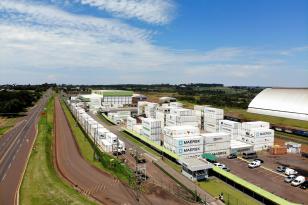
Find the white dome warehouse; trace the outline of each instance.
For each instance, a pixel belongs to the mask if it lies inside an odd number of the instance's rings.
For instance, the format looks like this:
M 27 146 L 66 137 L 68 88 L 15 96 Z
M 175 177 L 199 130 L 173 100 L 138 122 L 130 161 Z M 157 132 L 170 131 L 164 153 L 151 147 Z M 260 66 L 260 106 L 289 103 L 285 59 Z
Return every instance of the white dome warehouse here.
M 248 107 L 248 112 L 273 116 L 289 118 L 308 121 L 308 88 L 266 88 L 255 97 L 251 102 Z

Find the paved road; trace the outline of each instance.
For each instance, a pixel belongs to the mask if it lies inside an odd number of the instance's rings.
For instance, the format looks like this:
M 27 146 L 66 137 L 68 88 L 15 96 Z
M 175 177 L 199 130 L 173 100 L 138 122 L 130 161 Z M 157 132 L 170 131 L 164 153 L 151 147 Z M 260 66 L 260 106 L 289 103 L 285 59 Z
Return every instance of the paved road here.
M 39 101 L 33 108 L 29 110 L 28 115 L 24 117 L 13 128 L 0 139 L 0 204 L 11 205 L 18 204 L 18 191 L 22 180 L 22 176 L 26 166 L 28 157 L 31 152 L 32 146 L 35 139 L 37 131 L 36 126 L 38 122 L 40 114 L 46 104 L 50 94 L 52 90 L 49 90 Z
M 91 113 L 89 113 L 89 114 L 109 130 L 118 136 L 122 140 L 126 143 L 127 148 L 132 147 L 136 149 L 138 149 L 138 151 L 142 153 L 146 153 L 145 157 L 146 156 L 147 156 L 152 160 L 150 161 L 154 160 L 156 164 L 157 164 L 166 171 L 173 176 L 188 188 L 193 191 L 197 191 L 198 195 L 203 199 L 206 199 L 208 203 L 213 205 L 216 204 L 223 204 L 223 203 L 215 199 L 210 195 L 202 189 L 194 184 L 194 183 L 184 176 L 173 169 L 162 160 L 143 149 L 140 148 L 136 146 L 131 142 L 129 140 L 122 136 L 124 134 L 120 131 L 123 130 L 118 126 L 112 125 L 105 123 L 104 123 L 98 119 L 98 117 Z
M 82 192 L 94 198 L 105 205 L 114 204 L 121 204 L 134 205 L 139 203 L 135 200 L 135 196 L 131 189 L 117 180 L 109 174 L 103 172 L 92 166 L 81 156 L 74 138 L 68 124 L 65 114 L 62 109 L 58 98 L 56 98 L 55 105 L 55 124 L 56 156 L 57 165 L 60 172 L 66 179 Z M 143 200 L 143 204 L 147 204 L 144 198 Z
M 239 159 L 220 159 L 220 161 L 225 164 L 231 169 L 231 173 L 233 173 L 242 178 L 276 195 L 286 199 L 289 201 L 302 204 L 308 204 L 308 190 L 303 190 L 298 187 L 294 187 L 284 182 L 284 176 L 282 176 L 278 173 L 273 172 L 265 169 L 261 167 L 253 169 L 249 169 L 246 162 Z

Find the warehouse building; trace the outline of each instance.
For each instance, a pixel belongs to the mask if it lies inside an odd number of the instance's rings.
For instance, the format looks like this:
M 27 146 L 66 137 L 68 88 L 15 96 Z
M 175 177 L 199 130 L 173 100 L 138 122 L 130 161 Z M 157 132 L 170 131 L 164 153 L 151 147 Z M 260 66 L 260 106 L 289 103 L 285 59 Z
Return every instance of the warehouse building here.
M 102 100 L 102 103 L 107 104 L 109 104 L 116 107 L 122 107 L 126 105 L 131 105 L 132 103 L 132 99 L 133 93 L 132 91 L 116 90 L 93 90 L 92 93 L 100 96 Z
M 308 89 L 306 88 L 299 89 L 295 88 L 267 88 L 258 94 L 251 102 L 248 107 L 248 112 L 267 115 L 288 118 L 308 121 Z

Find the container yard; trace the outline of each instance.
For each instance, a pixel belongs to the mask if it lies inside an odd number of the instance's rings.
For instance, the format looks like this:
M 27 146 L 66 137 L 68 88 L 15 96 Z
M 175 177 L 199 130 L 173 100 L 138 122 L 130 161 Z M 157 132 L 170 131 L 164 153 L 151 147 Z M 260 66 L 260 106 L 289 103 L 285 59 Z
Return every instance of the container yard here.
M 182 167 L 182 174 L 192 180 L 198 180 L 207 178 L 207 171 L 204 170 L 205 165 L 197 164 L 198 159 L 202 159 L 203 154 L 209 154 L 216 157 L 218 161 L 224 162 L 217 166 L 240 176 L 245 176 L 247 170 L 234 173 L 234 164 L 239 160 L 229 161 L 224 161 L 231 155 L 241 158 L 242 153 L 267 151 L 273 155 L 285 154 L 291 152 L 296 153 L 300 152 L 300 147 L 291 143 L 285 144 L 283 148 L 278 149 L 274 144 L 274 138 L 275 132 L 270 127 L 269 123 L 262 121 L 240 122 L 224 119 L 224 110 L 207 106 L 194 106 L 194 109 L 183 108 L 181 103 L 175 102 L 161 104 L 144 101 L 137 102 L 137 117 L 131 112 L 126 111 L 108 112 L 107 117 L 120 126 L 124 124 L 129 134 L 133 135 L 151 147 L 183 165 L 184 160 L 188 160 L 186 166 Z M 111 153 L 115 151 L 119 153 L 125 150 L 125 144 L 117 140 L 117 137 L 103 127 L 97 127 L 96 122 L 89 118 L 83 108 L 77 107 L 80 123 L 88 130 L 93 137 L 98 136 L 98 140 L 97 144 L 104 150 Z M 194 170 L 201 175 L 195 175 L 192 170 Z M 203 170 L 198 171 L 198 166 Z M 117 149 L 113 148 L 116 143 Z M 195 161 L 189 161 L 190 159 Z M 283 191 L 285 185 L 282 188 Z
M 85 112 L 85 110 L 74 103 L 70 103 L 69 106 L 73 114 L 76 118 L 86 133 L 88 134 L 95 144 L 97 144 L 100 150 L 104 152 L 116 154 L 120 154 L 125 153 L 125 143 L 119 139 L 118 138 L 117 136 L 105 128 Z M 127 117 L 126 115 L 125 118 Z

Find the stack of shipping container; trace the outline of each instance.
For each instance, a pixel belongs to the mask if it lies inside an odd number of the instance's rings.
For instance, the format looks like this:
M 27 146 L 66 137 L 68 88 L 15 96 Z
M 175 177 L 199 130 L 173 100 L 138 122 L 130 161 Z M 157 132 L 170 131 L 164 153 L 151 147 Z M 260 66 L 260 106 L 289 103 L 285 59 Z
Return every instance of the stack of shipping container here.
M 256 151 L 264 150 L 269 148 L 273 146 L 274 142 L 274 130 L 270 129 L 270 124 L 267 122 L 260 121 L 256 121 L 254 122 L 243 122 L 242 125 L 241 137 L 242 138 L 238 139 L 246 143 L 253 145 L 253 149 Z
M 98 147 L 104 152 L 119 152 L 123 153 L 125 150 L 125 146 L 124 142 L 118 139 L 118 137 L 105 128 L 89 115 L 85 112 L 83 108 L 79 107 L 74 103 L 70 103 L 70 108 L 73 114 L 84 130 L 88 135 L 93 142 L 97 143 Z
M 219 123 L 219 132 L 223 132 L 231 134 L 231 139 L 234 140 L 238 140 L 241 135 L 241 124 L 242 123 L 229 120 L 220 120 Z
M 171 108 L 170 110 L 170 114 L 167 114 L 166 117 L 166 126 L 178 126 L 189 125 L 193 126 L 198 127 L 198 121 L 197 116 L 194 115 L 193 110 L 189 109 L 179 108 Z
M 158 105 L 157 103 L 147 103 L 147 105 L 145 107 L 145 111 L 144 115 L 145 114 L 147 118 L 155 118 L 155 116 Z
M 192 157 L 200 156 L 203 152 L 203 139 L 198 128 L 194 126 L 186 125 L 182 126 L 166 126 L 164 129 L 164 147 L 175 153 L 181 157 L 185 158 Z
M 229 133 L 219 132 L 217 133 L 205 133 L 201 134 L 204 140 L 204 153 L 210 153 L 215 155 L 216 156 L 226 156 L 230 154 L 231 140 L 231 136 Z
M 223 120 L 224 118 L 224 113 L 223 109 L 214 108 L 210 107 L 205 107 L 204 110 L 204 127 L 205 131 L 210 132 L 219 132 L 219 120 Z
M 142 129 L 143 135 L 150 139 L 151 140 L 159 144 L 160 144 L 160 137 L 162 132 L 161 125 L 161 121 L 153 118 L 144 118 L 142 121 Z

